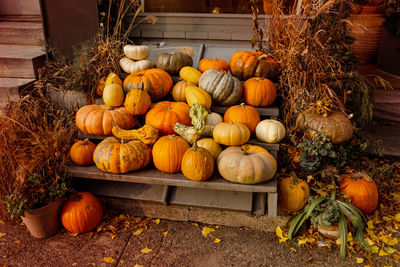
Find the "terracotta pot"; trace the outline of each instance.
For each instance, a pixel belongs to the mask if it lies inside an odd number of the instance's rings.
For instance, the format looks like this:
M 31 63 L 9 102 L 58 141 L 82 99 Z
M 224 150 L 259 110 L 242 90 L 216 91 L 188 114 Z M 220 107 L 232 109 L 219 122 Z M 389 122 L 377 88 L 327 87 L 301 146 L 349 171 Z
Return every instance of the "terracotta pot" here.
M 59 227 L 60 223 L 60 215 L 59 217 L 60 208 L 66 199 L 61 198 L 56 201 L 52 202 L 47 205 L 43 207 L 31 210 L 25 212 L 24 216 L 21 217 L 28 230 L 30 231 L 31 235 L 37 238 L 45 238 L 54 235 L 57 231 Z
M 320 225 L 317 225 L 317 229 L 320 234 L 328 238 L 333 240 L 337 240 L 340 236 L 340 231 L 339 226 L 338 224 L 334 224 L 328 227 Z

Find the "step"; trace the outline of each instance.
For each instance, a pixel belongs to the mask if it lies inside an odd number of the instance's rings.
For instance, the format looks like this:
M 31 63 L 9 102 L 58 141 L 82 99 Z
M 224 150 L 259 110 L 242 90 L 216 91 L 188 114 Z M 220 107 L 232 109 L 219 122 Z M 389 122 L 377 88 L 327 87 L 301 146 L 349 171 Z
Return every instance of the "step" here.
M 46 57 L 45 50 L 41 46 L 21 45 L 16 45 L 0 44 L 0 77 L 17 78 L 38 78 L 38 69 L 43 66 L 44 66 Z
M 374 115 L 375 119 L 395 121 L 400 122 L 400 89 L 394 90 L 385 90 L 379 89 L 374 91 Z
M 2 15 L 4 14 L 0 15 L 0 21 L 19 22 L 37 22 L 42 23 L 42 16 L 40 15 Z
M 19 97 L 19 93 L 24 90 L 28 90 L 35 80 L 33 79 L 11 78 L 0 78 L 0 107 L 4 106 L 10 100 L 14 100 L 18 98 Z
M 0 36 L 2 36 L 0 43 L 3 44 L 18 44 L 25 45 L 29 44 L 34 45 L 40 45 L 44 47 L 44 35 L 43 31 L 42 24 L 37 22 L 10 22 L 6 21 L 4 22 L 0 22 Z

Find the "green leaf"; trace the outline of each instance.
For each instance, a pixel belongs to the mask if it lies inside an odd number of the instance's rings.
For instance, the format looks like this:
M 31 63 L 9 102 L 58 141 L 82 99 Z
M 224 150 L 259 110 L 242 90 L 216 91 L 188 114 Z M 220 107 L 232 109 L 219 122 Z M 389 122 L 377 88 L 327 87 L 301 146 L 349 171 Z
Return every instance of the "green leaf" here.
M 340 251 L 340 255 L 343 260 L 346 258 L 346 254 L 347 236 L 348 231 L 347 227 L 347 223 L 345 218 L 343 214 L 342 213 L 339 219 L 340 238 L 340 245 L 341 243 Z

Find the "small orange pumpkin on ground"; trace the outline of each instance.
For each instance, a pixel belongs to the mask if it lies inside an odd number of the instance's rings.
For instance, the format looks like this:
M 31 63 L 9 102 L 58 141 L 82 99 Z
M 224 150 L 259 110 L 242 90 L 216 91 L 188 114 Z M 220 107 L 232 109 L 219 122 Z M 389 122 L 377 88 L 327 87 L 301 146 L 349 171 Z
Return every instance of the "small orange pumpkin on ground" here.
M 292 212 L 301 210 L 306 206 L 308 199 L 310 195 L 310 190 L 308 185 L 304 180 L 299 179 L 295 176 L 291 176 L 283 179 L 280 183 L 280 186 L 278 192 L 278 201 L 280 206 L 284 209 Z
M 73 144 L 70 150 L 70 157 L 72 161 L 76 164 L 81 165 L 90 165 L 94 163 L 93 158 L 93 154 L 96 147 L 96 145 L 90 141 L 86 138 L 86 139 L 82 141 L 78 141 Z
M 190 180 L 195 181 L 205 181 L 211 177 L 214 171 L 214 159 L 210 152 L 205 149 L 206 148 L 199 147 L 195 144 L 194 146 L 186 150 L 185 154 L 183 155 L 181 168 L 184 175 L 186 177 Z
M 61 221 L 64 227 L 69 231 L 73 233 L 85 233 L 90 231 L 96 227 L 101 221 L 103 214 L 103 208 L 98 198 L 92 194 L 88 192 L 80 192 L 70 195 L 66 202 L 63 206 L 61 210 Z
M 229 107 L 226 111 L 224 115 L 224 122 L 242 123 L 243 124 L 249 128 L 251 135 L 254 133 L 257 125 L 260 121 L 260 116 L 257 110 L 253 107 L 242 103 L 242 104 Z
M 265 107 L 271 105 L 275 100 L 277 92 L 276 87 L 273 82 L 266 78 L 260 77 L 254 77 L 247 80 L 243 85 L 243 98 L 246 104 L 254 106 L 260 106 Z
M 222 59 L 220 59 L 213 57 L 215 58 L 210 59 L 208 58 L 204 58 L 201 60 L 200 61 L 198 67 L 199 71 L 202 73 L 208 70 L 209 69 L 215 69 L 219 71 L 223 71 L 228 72 L 228 65 L 226 61 Z
M 378 190 L 376 184 L 366 173 L 360 172 L 354 174 L 350 177 L 351 176 L 345 176 L 342 181 L 340 185 L 340 189 L 347 195 L 351 197 L 352 204 L 362 211 L 363 213 L 368 214 L 372 213 L 376 208 L 378 204 Z
M 164 136 L 158 139 L 154 145 L 152 150 L 153 160 L 155 167 L 159 170 L 164 172 L 173 173 L 179 172 L 181 169 L 182 160 L 183 156 L 187 149 L 189 149 L 189 145 L 182 137 L 174 135 L 167 135 L 169 136 Z

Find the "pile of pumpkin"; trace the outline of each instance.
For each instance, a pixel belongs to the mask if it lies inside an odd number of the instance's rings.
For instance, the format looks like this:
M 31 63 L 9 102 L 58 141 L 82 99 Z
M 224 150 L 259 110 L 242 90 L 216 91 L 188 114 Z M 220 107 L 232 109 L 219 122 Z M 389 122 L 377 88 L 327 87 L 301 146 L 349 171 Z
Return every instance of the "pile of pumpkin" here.
M 122 81 L 114 72 L 99 82 L 96 91 L 103 99 L 105 105 L 88 105 L 80 108 L 76 115 L 76 123 L 79 129 L 87 134 L 112 136 L 106 138 L 96 146 L 88 140 L 77 142 L 71 149 L 71 159 L 79 165 L 96 164 L 97 168 L 105 172 L 116 173 L 125 173 L 143 168 L 152 161 L 158 170 L 170 173 L 182 172 L 188 179 L 195 181 L 205 181 L 213 175 L 215 163 L 222 177 L 233 182 L 248 184 L 253 184 L 269 180 L 273 177 L 277 169 L 276 159 L 265 149 L 256 145 L 247 144 L 252 134 L 263 142 L 278 143 L 285 135 L 285 127 L 276 120 L 260 120 L 260 115 L 255 107 L 264 107 L 273 104 L 277 93 L 275 85 L 271 80 L 278 74 L 279 66 L 275 60 L 260 52 L 240 51 L 234 54 L 228 63 L 221 59 L 202 59 L 199 63 L 199 69 L 192 68 L 193 60 L 191 56 L 181 52 L 163 53 L 159 54 L 154 69 L 152 62 L 146 59 L 150 52 L 147 46 L 126 45 L 124 49 L 125 56 L 120 62 L 122 69 L 130 74 Z M 212 104 L 228 106 L 223 117 L 211 111 Z M 179 75 L 181 80 L 174 85 L 171 75 Z M 139 120 L 145 125 L 138 129 L 132 129 Z M 170 94 L 175 101 L 164 100 Z M 242 98 L 244 103 L 236 105 Z

